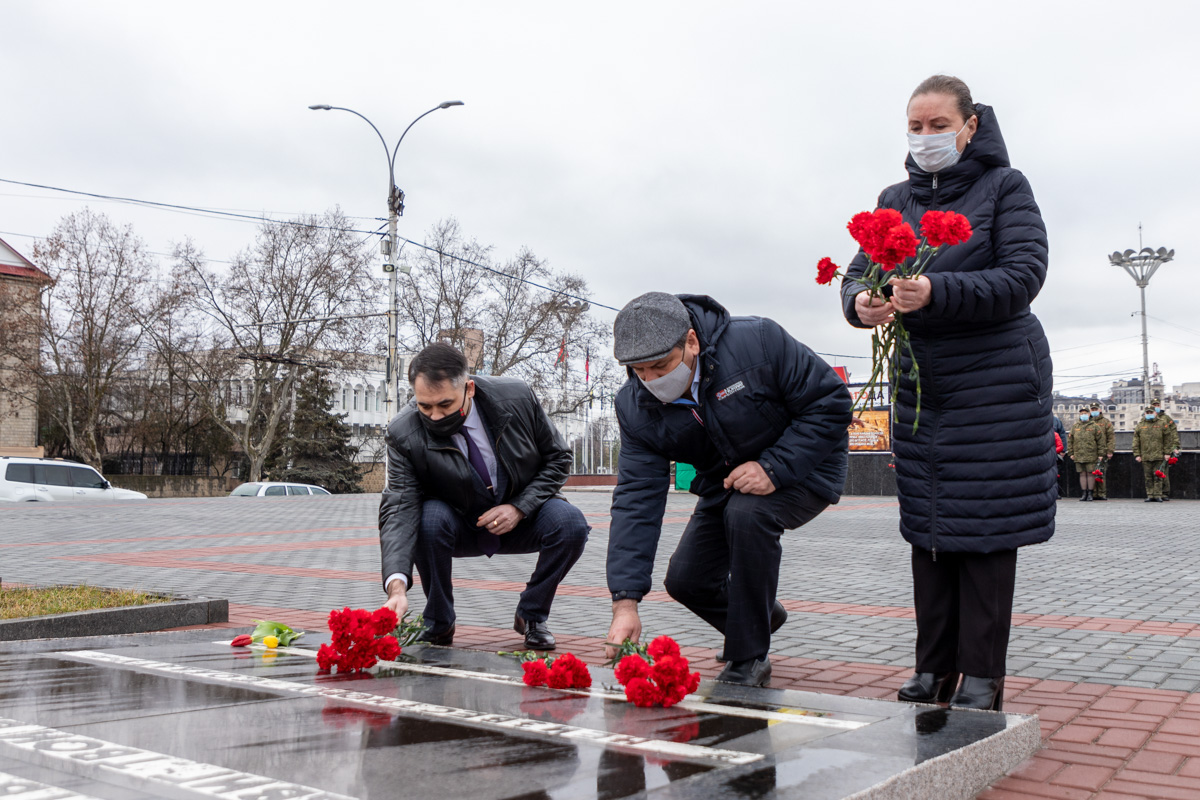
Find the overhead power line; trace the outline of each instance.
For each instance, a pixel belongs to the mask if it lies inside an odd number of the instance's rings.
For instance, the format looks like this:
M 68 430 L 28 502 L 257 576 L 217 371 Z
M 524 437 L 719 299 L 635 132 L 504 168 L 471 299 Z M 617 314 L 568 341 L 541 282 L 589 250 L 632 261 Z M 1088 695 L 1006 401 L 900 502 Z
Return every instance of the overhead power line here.
M 185 213 L 197 213 L 258 223 L 268 222 L 328 230 L 330 226 L 311 225 L 290 220 L 275 220 L 265 217 L 229 211 L 123 197 L 0 178 L 0 183 L 30 187 L 104 200 L 123 202 L 146 207 L 170 210 Z M 508 279 L 517 281 L 543 290 L 615 312 L 620 310 L 589 298 L 583 297 L 496 269 L 487 265 L 402 237 L 397 237 L 403 242 L 475 267 Z M 349 232 L 370 235 L 378 235 L 377 231 L 368 231 L 351 228 Z

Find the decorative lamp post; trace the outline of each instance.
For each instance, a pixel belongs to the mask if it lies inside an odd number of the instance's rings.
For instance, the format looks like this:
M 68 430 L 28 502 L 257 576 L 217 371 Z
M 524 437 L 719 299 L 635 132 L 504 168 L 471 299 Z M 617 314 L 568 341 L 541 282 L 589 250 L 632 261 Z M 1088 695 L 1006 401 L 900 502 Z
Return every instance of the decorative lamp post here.
M 446 101 L 418 116 L 405 129 L 395 146 L 390 151 L 379 129 L 364 115 L 352 109 L 322 104 L 308 106 L 310 110 L 341 110 L 354 114 L 368 123 L 376 133 L 384 147 L 389 169 L 388 214 L 388 237 L 382 244 L 385 260 L 383 271 L 389 274 L 389 297 L 387 363 L 387 383 L 385 395 L 385 406 L 394 399 L 398 402 L 395 408 L 387 407 L 388 414 L 399 410 L 400 380 L 397 348 L 398 332 L 398 279 L 396 262 L 399 252 L 397 228 L 398 220 L 404 209 L 404 193 L 396 186 L 394 166 L 398 148 L 409 130 L 421 119 L 434 111 L 465 104 L 461 101 Z M 400 271 L 407 274 L 409 268 L 401 266 Z
M 1151 278 L 1161 265 L 1173 259 L 1174 251 L 1163 248 L 1156 250 L 1146 247 L 1136 253 L 1131 249 L 1122 252 L 1115 252 L 1109 257 L 1111 263 L 1124 269 L 1135 281 L 1140 290 L 1141 300 L 1144 404 L 1149 405 L 1152 399 L 1149 381 L 1150 377 L 1149 364 L 1145 291 Z

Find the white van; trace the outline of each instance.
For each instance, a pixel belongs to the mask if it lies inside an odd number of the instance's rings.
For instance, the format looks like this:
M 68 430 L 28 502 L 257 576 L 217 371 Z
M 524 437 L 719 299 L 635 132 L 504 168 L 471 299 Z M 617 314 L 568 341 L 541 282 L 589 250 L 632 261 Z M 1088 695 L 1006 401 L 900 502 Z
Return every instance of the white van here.
M 55 459 L 0 456 L 0 502 L 65 502 L 146 499 L 147 495 L 135 491 L 115 488 L 95 469 L 87 465 Z

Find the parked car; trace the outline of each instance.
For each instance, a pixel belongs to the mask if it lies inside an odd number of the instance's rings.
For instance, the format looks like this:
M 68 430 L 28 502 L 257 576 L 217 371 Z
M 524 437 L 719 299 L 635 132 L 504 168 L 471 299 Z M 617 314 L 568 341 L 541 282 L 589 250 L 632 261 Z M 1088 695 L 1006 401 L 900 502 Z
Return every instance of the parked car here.
M 0 456 L 0 502 L 66 502 L 146 499 L 148 495 L 135 491 L 116 488 L 91 466 L 57 459 Z
M 267 496 L 289 496 L 330 495 L 331 493 L 323 488 L 315 485 L 280 482 L 268 482 L 264 481 L 244 483 L 240 485 L 231 492 L 230 496 L 260 497 Z

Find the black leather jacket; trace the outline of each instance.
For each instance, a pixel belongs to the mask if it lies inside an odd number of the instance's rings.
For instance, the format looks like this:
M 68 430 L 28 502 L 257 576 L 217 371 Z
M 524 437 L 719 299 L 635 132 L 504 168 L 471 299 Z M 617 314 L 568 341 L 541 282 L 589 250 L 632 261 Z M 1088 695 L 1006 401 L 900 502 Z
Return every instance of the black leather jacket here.
M 387 429 L 387 481 L 380 506 L 379 523 L 383 580 L 394 573 L 403 573 L 411 587 L 413 555 L 421 518 L 422 503 L 427 497 L 442 500 L 471 523 L 484 509 L 468 459 L 449 438 L 430 434 L 421 422 L 414 402 L 394 416 Z M 529 517 L 564 486 L 572 460 L 571 452 L 551 422 L 530 387 L 514 378 L 472 376 L 476 386 L 473 402 L 478 404 L 493 440 L 494 450 L 506 484 L 498 504 L 511 504 Z

